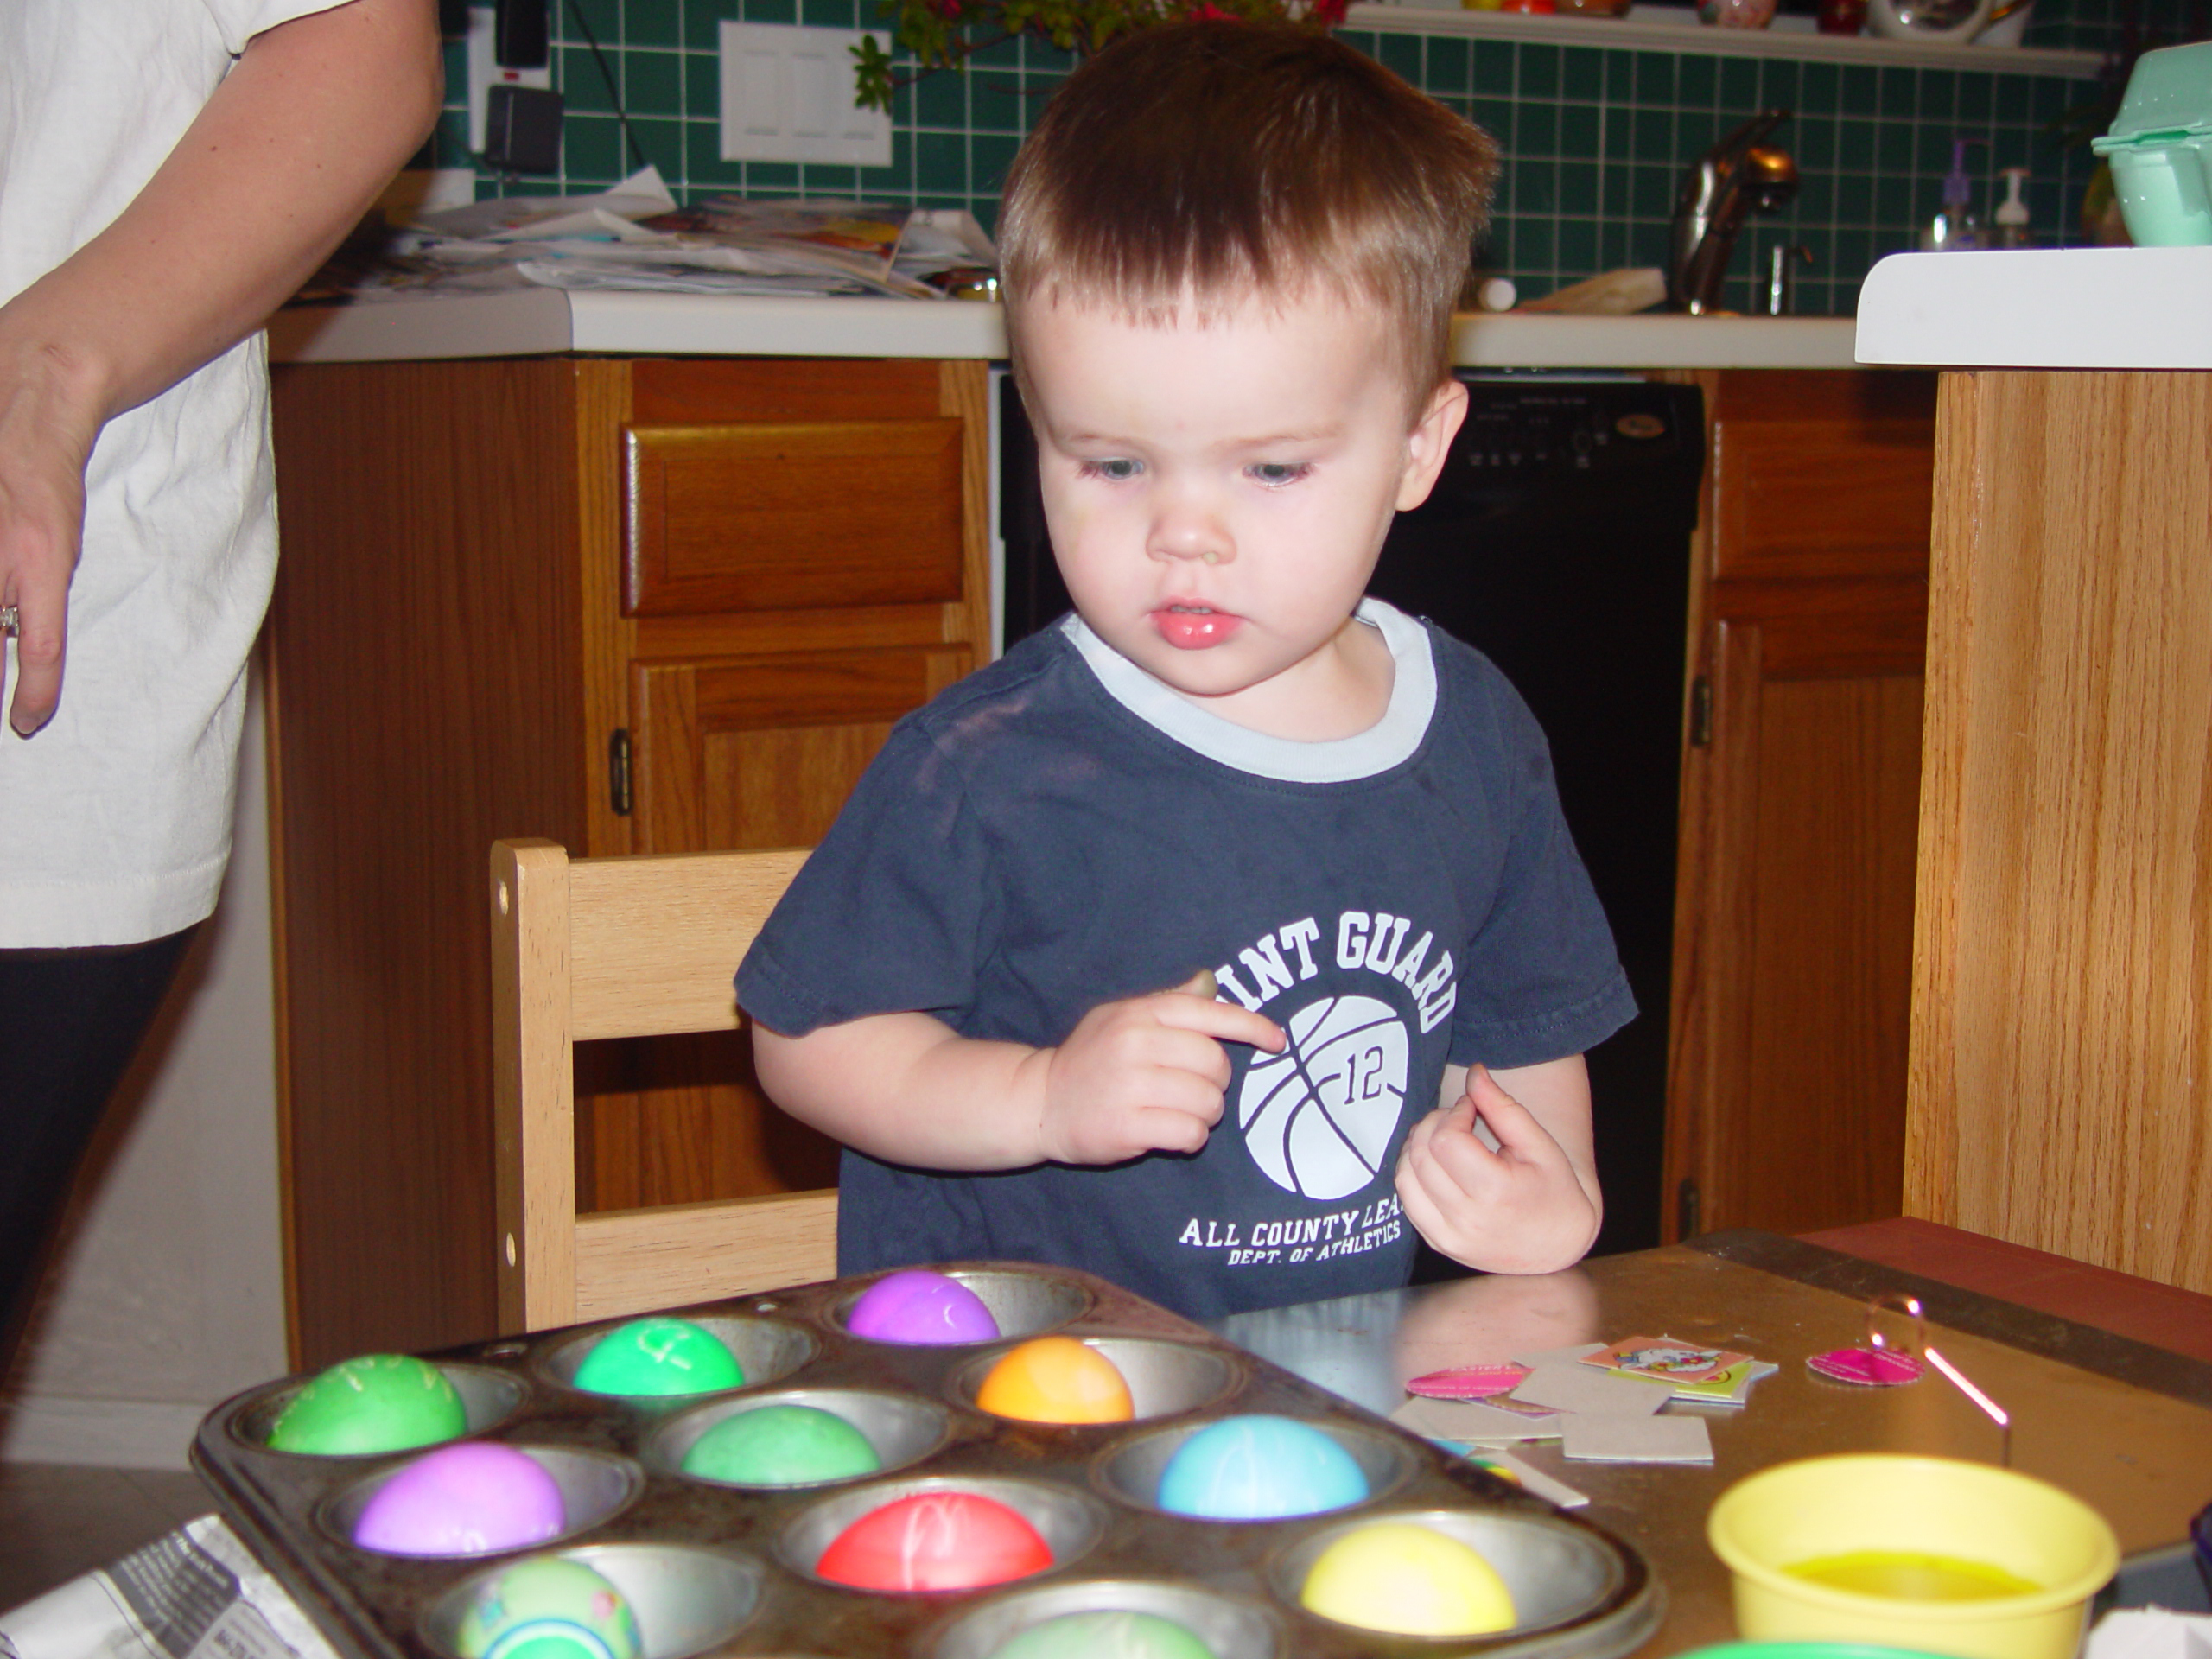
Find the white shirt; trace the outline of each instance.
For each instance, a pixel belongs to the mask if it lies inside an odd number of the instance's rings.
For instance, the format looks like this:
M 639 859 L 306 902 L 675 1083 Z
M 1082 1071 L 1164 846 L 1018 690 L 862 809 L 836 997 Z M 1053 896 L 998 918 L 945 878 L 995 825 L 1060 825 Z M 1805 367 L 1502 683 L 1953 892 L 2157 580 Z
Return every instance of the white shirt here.
M 264 342 L 258 334 L 103 430 L 89 464 L 84 549 L 69 598 L 67 658 L 60 707 L 50 725 L 29 742 L 0 732 L 0 948 L 136 943 L 175 931 L 210 913 L 227 858 L 247 657 L 268 600 L 277 554 Z M 344 0 L 0 0 L 0 302 L 22 289 L 108 226 L 158 168 L 253 35 Z

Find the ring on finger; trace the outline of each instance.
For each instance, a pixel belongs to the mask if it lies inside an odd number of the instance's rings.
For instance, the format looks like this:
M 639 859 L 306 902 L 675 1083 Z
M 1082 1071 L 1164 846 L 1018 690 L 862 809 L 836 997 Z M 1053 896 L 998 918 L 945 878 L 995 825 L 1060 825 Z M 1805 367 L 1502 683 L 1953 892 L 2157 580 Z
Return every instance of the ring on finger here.
M 19 634 L 19 607 L 10 604 L 0 607 L 0 637 Z

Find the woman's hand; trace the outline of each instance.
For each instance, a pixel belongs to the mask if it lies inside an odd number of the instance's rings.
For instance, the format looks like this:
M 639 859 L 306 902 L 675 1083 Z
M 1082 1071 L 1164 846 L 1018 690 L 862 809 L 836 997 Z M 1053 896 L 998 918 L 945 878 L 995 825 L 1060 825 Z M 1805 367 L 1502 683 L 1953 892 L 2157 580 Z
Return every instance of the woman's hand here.
M 0 307 L 0 610 L 13 606 L 17 613 L 13 697 L 7 702 L 5 656 L 0 656 L 0 701 L 16 734 L 29 737 L 50 721 L 60 699 L 66 657 L 67 601 L 81 543 L 85 499 L 84 471 L 103 416 L 85 375 L 60 356 L 18 339 L 10 326 L 11 307 Z
M 153 176 L 108 227 L 0 308 L 0 606 L 17 607 L 16 681 L 7 712 L 13 729 L 28 737 L 50 721 L 62 691 L 67 594 L 82 546 L 85 467 L 104 423 L 157 396 L 245 339 L 310 275 L 433 128 L 441 105 L 442 68 L 435 8 L 426 0 L 346 0 L 257 34 Z

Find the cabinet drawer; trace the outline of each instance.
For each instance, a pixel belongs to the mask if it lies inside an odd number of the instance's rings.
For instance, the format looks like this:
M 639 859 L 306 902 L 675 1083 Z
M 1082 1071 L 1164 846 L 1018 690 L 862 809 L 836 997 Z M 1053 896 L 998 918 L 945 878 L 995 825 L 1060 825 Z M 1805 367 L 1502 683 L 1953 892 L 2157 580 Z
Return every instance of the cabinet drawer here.
M 703 661 L 633 664 L 632 675 L 637 786 L 632 850 L 664 852 L 814 844 L 825 834 L 857 779 L 898 721 L 969 671 L 972 658 L 964 645 L 810 652 Z
M 624 613 L 632 617 L 957 601 L 962 596 L 962 421 L 953 416 L 888 420 L 694 426 L 632 426 L 625 429 Z
M 1713 444 L 1716 576 L 1752 577 L 1905 576 L 1924 575 L 1929 559 L 1933 482 L 1933 424 L 1913 420 L 1727 422 L 1715 424 Z

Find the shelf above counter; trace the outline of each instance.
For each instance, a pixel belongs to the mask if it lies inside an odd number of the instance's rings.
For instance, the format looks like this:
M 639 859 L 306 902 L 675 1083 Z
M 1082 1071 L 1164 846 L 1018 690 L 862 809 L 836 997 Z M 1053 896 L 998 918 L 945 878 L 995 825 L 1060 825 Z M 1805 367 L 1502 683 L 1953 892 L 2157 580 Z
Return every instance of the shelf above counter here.
M 2099 71 L 2101 54 L 2089 51 L 1896 41 L 1868 35 L 1833 35 L 1783 25 L 1808 20 L 1781 19 L 1766 29 L 1716 28 L 1700 25 L 1693 8 L 1637 6 L 1625 18 L 1532 15 L 1363 0 L 1350 8 L 1344 28 L 1388 33 L 1416 33 L 1632 50 L 1790 60 L 1875 67 L 1911 67 L 2091 79 Z

